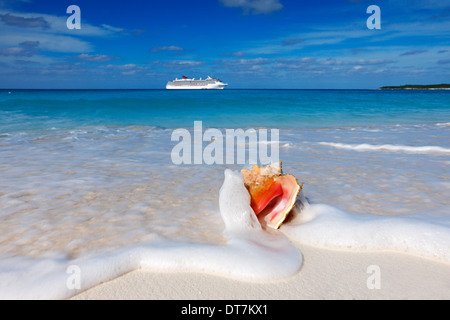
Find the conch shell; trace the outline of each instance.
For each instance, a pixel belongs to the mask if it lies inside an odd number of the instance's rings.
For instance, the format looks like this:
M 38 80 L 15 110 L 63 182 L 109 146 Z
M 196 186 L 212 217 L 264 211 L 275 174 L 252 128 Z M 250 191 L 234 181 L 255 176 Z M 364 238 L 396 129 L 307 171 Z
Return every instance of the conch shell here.
M 251 207 L 262 223 L 275 229 L 279 228 L 295 205 L 299 193 L 303 185 L 299 185 L 297 179 L 292 175 L 282 175 L 281 161 L 264 167 L 253 166 L 252 170 L 242 169 L 241 173 L 244 179 L 244 183 L 251 196 Z

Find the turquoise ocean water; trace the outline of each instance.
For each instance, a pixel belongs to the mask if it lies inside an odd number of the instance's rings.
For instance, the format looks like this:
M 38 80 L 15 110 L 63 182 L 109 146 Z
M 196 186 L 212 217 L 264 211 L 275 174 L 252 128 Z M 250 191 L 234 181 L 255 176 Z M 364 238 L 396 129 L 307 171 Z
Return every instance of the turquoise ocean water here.
M 8 91 L 2 90 L 0 97 L 1 108 L 0 129 L 2 133 L 26 130 L 60 128 L 72 128 L 101 125 L 108 126 L 127 126 L 131 125 L 150 126 L 161 128 L 191 127 L 194 120 L 200 120 L 212 127 L 222 128 L 273 127 L 283 129 L 300 129 L 363 126 L 382 126 L 400 124 L 432 124 L 447 121 L 449 116 L 450 94 L 446 91 L 413 91 L 345 90 L 237 90 L 209 91 L 126 90 L 58 91 Z
M 352 217 L 400 218 L 401 226 L 393 231 L 397 239 L 410 243 L 404 251 L 426 247 L 435 259 L 449 259 L 450 191 L 450 91 L 308 90 L 234 90 L 212 91 L 122 90 L 53 91 L 24 90 L 0 90 L 0 297 L 67 297 L 98 283 L 142 265 L 176 269 L 187 263 L 170 257 L 144 253 L 151 248 L 173 248 L 199 256 L 194 250 L 202 246 L 222 248 L 227 242 L 219 206 L 219 193 L 226 169 L 241 170 L 241 164 L 175 165 L 171 160 L 171 151 L 177 143 L 171 140 L 172 131 L 181 128 L 192 130 L 195 121 L 202 121 L 203 129 L 280 129 L 278 141 L 259 141 L 279 147 L 284 172 L 294 174 L 304 185 L 303 192 L 311 204 L 326 205 Z M 74 290 L 66 285 L 67 265 L 82 265 L 87 279 L 81 289 Z M 206 256 L 196 260 L 194 269 L 225 273 L 217 263 L 217 256 Z M 321 231 L 316 237 L 301 240 L 314 244 L 336 245 L 332 238 L 322 241 L 327 234 Z M 437 249 L 421 242 L 420 234 L 429 235 L 431 229 L 438 235 L 429 242 L 442 246 Z M 416 220 L 421 222 L 410 227 L 419 238 L 408 238 L 403 228 Z M 377 238 L 379 248 L 397 247 L 387 238 Z M 372 243 L 371 230 L 361 242 Z M 50 287 L 45 292 L 39 288 L 44 282 Z M 104 278 L 94 278 L 103 269 Z M 236 257 L 235 264 L 243 263 L 242 258 Z

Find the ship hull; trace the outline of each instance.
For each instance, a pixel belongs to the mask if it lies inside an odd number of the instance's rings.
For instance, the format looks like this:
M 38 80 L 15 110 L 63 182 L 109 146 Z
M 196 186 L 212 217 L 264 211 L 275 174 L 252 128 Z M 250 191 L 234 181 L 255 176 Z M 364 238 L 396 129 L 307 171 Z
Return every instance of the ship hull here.
M 216 79 L 212 79 L 208 78 L 210 79 L 202 80 L 187 79 L 170 81 L 166 84 L 166 89 L 175 90 L 222 90 L 228 85 Z
M 225 85 L 217 85 L 199 86 L 178 86 L 168 85 L 167 84 L 166 89 L 173 90 L 223 90 L 225 87 Z

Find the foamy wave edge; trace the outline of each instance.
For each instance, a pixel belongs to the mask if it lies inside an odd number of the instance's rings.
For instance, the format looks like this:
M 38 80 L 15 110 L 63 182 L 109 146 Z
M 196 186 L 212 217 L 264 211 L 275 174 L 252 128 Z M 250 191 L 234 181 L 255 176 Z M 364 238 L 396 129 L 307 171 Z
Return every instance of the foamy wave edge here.
M 291 276 L 300 270 L 302 263 L 302 255 L 286 236 L 279 232 L 267 232 L 263 230 L 250 206 L 250 196 L 243 183 L 243 179 L 240 173 L 226 170 L 224 183 L 220 191 L 219 202 L 221 216 L 225 224 L 225 234 L 228 240 L 227 246 L 166 242 L 154 243 L 127 248 L 115 253 L 98 257 L 87 257 L 69 261 L 65 259 L 14 259 L 9 263 L 2 261 L 0 277 L 0 299 L 63 299 L 68 298 L 97 285 L 134 270 L 143 269 L 162 271 L 204 272 L 248 281 L 271 280 Z M 67 272 L 71 266 L 80 271 L 80 287 L 72 289 L 73 274 Z
M 288 277 L 300 271 L 303 261 L 302 254 L 293 243 L 298 243 L 339 250 L 349 250 L 357 252 L 375 250 L 393 250 L 432 259 L 439 262 L 450 263 L 450 227 L 432 223 L 416 217 L 394 217 L 352 214 L 327 205 L 319 204 L 309 204 L 301 192 L 298 205 L 294 210 L 294 219 L 283 225 L 279 231 L 268 232 L 263 230 L 250 206 L 250 197 L 244 185 L 240 173 L 225 169 L 225 180 L 220 191 L 219 200 L 220 212 L 225 225 L 225 233 L 229 244 L 222 246 L 164 242 L 139 245 L 106 255 L 95 257 L 85 257 L 74 260 L 60 259 L 48 259 L 32 260 L 28 258 L 12 260 L 10 264 L 6 261 L 1 261 L 0 288 L 0 299 L 64 299 L 134 270 L 145 269 L 160 271 L 204 272 L 249 281 L 273 280 Z M 80 288 L 70 289 L 72 275 L 68 270 L 69 266 L 76 266 L 80 271 Z
M 326 248 L 340 250 L 348 250 L 358 252 L 386 250 L 392 250 L 431 259 L 439 262 L 450 263 L 450 225 L 430 222 L 428 217 L 419 215 L 407 216 L 381 216 L 367 214 L 363 215 L 349 213 L 325 204 L 310 204 L 303 200 L 304 207 L 301 211 L 297 206 L 294 211 L 295 217 L 291 223 L 282 226 L 282 231 L 290 238 L 301 243 Z
M 350 144 L 327 142 L 319 142 L 318 144 L 335 148 L 340 149 L 352 150 L 359 151 L 377 151 L 398 152 L 402 152 L 416 154 L 450 154 L 450 149 L 437 146 L 414 146 L 396 145 L 386 144 L 382 145 L 360 144 Z

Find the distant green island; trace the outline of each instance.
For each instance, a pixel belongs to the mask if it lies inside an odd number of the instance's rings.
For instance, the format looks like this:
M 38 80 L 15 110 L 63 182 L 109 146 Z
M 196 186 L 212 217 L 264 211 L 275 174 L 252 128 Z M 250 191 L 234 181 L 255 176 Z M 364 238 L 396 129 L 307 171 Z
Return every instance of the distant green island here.
M 392 86 L 384 86 L 379 89 L 384 90 L 412 90 L 416 89 L 418 90 L 431 89 L 429 90 L 438 89 L 450 89 L 450 84 L 437 84 L 433 85 L 412 85 Z

